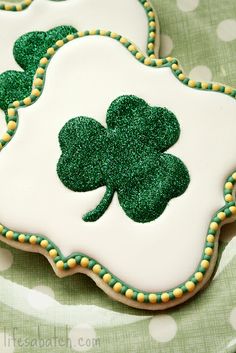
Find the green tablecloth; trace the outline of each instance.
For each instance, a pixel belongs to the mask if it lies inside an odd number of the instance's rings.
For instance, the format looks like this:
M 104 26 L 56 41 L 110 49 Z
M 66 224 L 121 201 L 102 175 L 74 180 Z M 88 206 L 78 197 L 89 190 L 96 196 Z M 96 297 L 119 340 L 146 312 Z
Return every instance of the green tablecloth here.
M 59 352 L 64 353 L 75 351 L 105 352 L 150 353 L 186 353 L 223 353 L 236 352 L 236 238 L 232 238 L 236 231 L 236 225 L 231 225 L 226 233 L 231 233 L 232 241 L 223 236 L 220 246 L 221 259 L 212 283 L 194 299 L 179 307 L 160 313 L 153 313 L 132 309 L 111 300 L 88 278 L 83 275 L 77 275 L 64 279 L 56 278 L 46 259 L 39 255 L 21 252 L 0 244 L 0 328 L 0 353 Z M 152 0 L 159 17 L 162 35 L 162 55 L 171 55 L 177 57 L 185 70 L 192 78 L 217 81 L 236 86 L 236 66 L 235 62 L 236 46 L 236 0 Z M 230 129 L 226 129 L 225 133 L 229 134 Z

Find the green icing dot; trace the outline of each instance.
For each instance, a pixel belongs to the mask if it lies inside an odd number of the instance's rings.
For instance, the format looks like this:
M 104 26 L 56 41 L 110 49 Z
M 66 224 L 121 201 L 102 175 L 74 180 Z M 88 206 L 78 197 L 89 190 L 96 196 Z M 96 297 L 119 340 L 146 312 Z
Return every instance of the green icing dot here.
M 89 263 L 88 268 L 90 269 L 94 268 L 93 267 L 96 263 L 96 261 L 94 260 L 90 260 Z

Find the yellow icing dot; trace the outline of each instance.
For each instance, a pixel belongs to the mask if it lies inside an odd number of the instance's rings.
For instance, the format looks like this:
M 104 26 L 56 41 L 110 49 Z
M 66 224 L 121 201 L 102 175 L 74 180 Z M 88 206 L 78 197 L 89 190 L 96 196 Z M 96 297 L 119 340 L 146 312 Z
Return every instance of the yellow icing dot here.
M 173 57 L 168 57 L 165 59 L 169 62 L 173 61 Z
M 64 45 L 64 41 L 62 40 L 58 40 L 56 43 L 56 44 L 58 47 L 62 47 Z
M 223 221 L 226 217 L 226 214 L 223 212 L 219 212 L 217 215 L 218 218 Z
M 226 94 L 231 94 L 232 92 L 232 88 L 228 86 L 226 86 L 224 91 L 225 91 Z
M 183 296 L 183 292 L 181 288 L 176 288 L 175 290 L 174 288 L 173 295 L 177 298 L 181 298 Z
M 25 105 L 30 105 L 31 103 L 31 98 L 30 97 L 26 97 L 23 101 Z
M 162 302 L 167 303 L 168 302 L 170 298 L 169 299 L 169 294 L 167 293 L 162 293 L 161 298 Z
M 1 234 L 4 228 L 3 225 L 0 224 L 0 232 Z
M 21 4 L 17 4 L 19 5 L 16 5 L 16 9 L 17 11 L 21 11 L 22 9 L 22 8 Z
M 73 258 L 72 258 L 68 260 L 67 263 L 69 267 L 70 268 L 74 268 L 77 264 L 75 259 Z
M 24 234 L 20 234 L 18 238 L 18 240 L 20 243 L 24 243 L 25 239 L 25 235 Z
M 16 106 L 16 108 L 20 106 L 20 102 L 18 101 L 14 101 L 13 104 L 15 108 Z
M 146 8 L 150 7 L 150 3 L 149 2 L 145 2 L 144 5 L 145 9 Z
M 227 194 L 226 196 L 225 194 L 225 201 L 227 202 L 229 202 L 233 201 L 233 196 L 231 194 Z
M 87 257 L 83 257 L 81 260 L 80 265 L 83 267 L 87 267 L 89 263 L 89 259 Z
M 143 56 L 143 54 L 139 52 L 137 52 L 135 56 L 136 56 L 137 59 L 141 59 Z
M 154 17 L 155 16 L 153 11 L 149 11 L 148 14 L 149 17 Z
M 68 41 L 70 41 L 74 39 L 74 35 L 70 34 L 68 35 L 66 36 L 68 37 L 66 37 Z
M 187 77 L 185 75 L 181 73 L 182 74 L 179 74 L 178 78 L 180 78 L 178 79 L 182 81 Z
M 37 86 L 42 86 L 43 84 L 43 80 L 39 78 L 36 78 L 34 81 L 34 85 Z
M 79 37 L 83 37 L 84 36 L 84 32 L 83 31 L 79 31 L 78 34 Z
M 214 243 L 215 238 L 214 235 L 210 234 L 207 236 L 207 242 Z
M 228 189 L 233 189 L 233 184 L 231 182 L 227 182 L 225 185 L 225 188 Z
M 91 35 L 95 35 L 96 33 L 96 29 L 93 29 L 89 31 L 90 36 Z
M 236 173 L 235 171 L 232 175 L 232 177 L 235 181 L 236 179 Z
M 208 83 L 204 82 L 201 83 L 201 88 L 203 89 L 207 89 L 208 87 Z
M 32 91 L 32 95 L 36 96 L 36 97 L 40 96 L 40 91 L 37 89 L 33 89 Z
M 198 282 L 201 282 L 203 278 L 203 274 L 201 272 L 197 272 L 196 274 L 195 272 L 195 277 Z
M 50 257 L 55 258 L 57 255 L 57 250 L 55 249 L 51 249 L 49 252 Z
M 162 59 L 160 59 L 156 60 L 157 67 L 158 66 L 162 66 L 163 62 Z
M 130 299 L 133 297 L 133 293 L 134 293 L 132 289 L 127 289 L 125 293 L 125 296 Z
M 12 10 L 13 6 L 8 4 L 3 5 L 5 6 L 5 10 L 9 11 Z
M 209 261 L 205 260 L 202 260 L 201 263 L 201 267 L 204 267 L 202 268 L 207 269 L 209 266 Z
M 209 247 L 205 248 L 205 251 L 204 251 L 206 255 L 211 256 L 213 253 L 213 249 Z
M 11 140 L 11 137 L 8 133 L 4 133 L 6 134 L 3 134 L 2 139 L 3 141 L 7 142 Z
M 155 21 L 150 21 L 149 24 L 150 27 L 155 27 L 156 25 Z
M 105 36 L 107 32 L 108 31 L 103 30 L 100 30 L 100 35 Z
M 155 55 L 156 54 L 151 54 L 149 57 L 149 58 L 154 59 L 156 58 Z
M 192 292 L 195 288 L 195 284 L 191 281 L 187 281 L 185 284 L 185 286 L 189 292 Z
M 148 49 L 153 50 L 154 48 L 154 44 L 153 43 L 149 43 L 148 45 Z
M 141 293 L 138 293 L 137 297 L 137 301 L 141 303 L 143 303 L 145 298 L 144 294 L 140 292 Z
M 40 61 L 41 66 L 42 65 L 46 65 L 48 63 L 48 59 L 45 57 L 43 57 Z
M 146 65 L 150 65 L 151 63 L 151 59 L 149 58 L 145 58 L 144 63 Z
M 101 270 L 101 266 L 99 264 L 95 264 L 92 269 L 94 273 L 98 274 Z
M 37 67 L 36 73 L 39 74 L 44 74 L 45 71 L 46 70 L 40 67 L 38 69 Z
M 24 1 L 26 5 L 30 5 L 32 2 L 32 0 L 26 0 Z
M 229 207 L 230 210 L 233 215 L 235 215 L 236 213 L 236 207 L 234 206 Z
M 45 239 L 41 241 L 40 245 L 44 248 L 46 248 L 48 245 L 48 241 Z
M 7 125 L 8 129 L 11 130 L 15 130 L 17 126 L 16 122 L 14 121 L 9 121 Z
M 110 274 L 108 273 L 106 273 L 103 277 L 103 281 L 106 283 L 110 282 L 111 278 L 112 278 Z
M 212 87 L 213 91 L 219 91 L 220 87 L 220 85 L 218 84 L 213 84 Z
M 119 282 L 115 283 L 115 285 L 113 286 L 113 290 L 118 293 L 121 291 L 122 285 L 120 282 Z
M 62 270 L 64 267 L 64 262 L 60 260 L 60 262 L 59 260 L 56 264 L 57 269 Z
M 111 32 L 110 36 L 112 37 L 110 38 L 117 38 L 118 34 L 114 32 Z
M 129 45 L 128 49 L 129 51 L 133 51 L 136 50 L 135 46 L 131 44 L 132 45 Z
M 48 49 L 47 52 L 49 55 L 54 55 L 55 53 L 54 47 L 53 49 L 52 47 Z
M 13 108 L 9 108 L 8 111 L 8 116 L 11 117 L 15 116 L 15 109 Z
M 211 230 L 217 231 L 219 227 L 219 225 L 215 222 L 211 222 L 210 227 Z
M 188 85 L 189 87 L 194 88 L 196 85 L 196 81 L 192 80 L 189 80 Z
M 155 32 L 150 32 L 149 35 L 150 38 L 155 38 Z
M 3 147 L 1 143 L 0 144 L 0 149 L 1 151 Z
M 123 44 L 127 43 L 127 39 L 123 37 L 121 37 L 120 40 L 121 43 Z
M 176 64 L 172 64 L 172 66 L 171 66 L 174 71 L 178 70 L 179 68 L 180 67 Z
M 8 231 L 6 234 L 6 238 L 8 239 L 12 239 L 14 234 L 13 231 Z
M 37 239 L 38 238 L 34 235 L 32 235 L 29 239 L 30 244 L 34 245 L 35 243 L 36 245 Z
M 152 303 L 156 303 L 157 301 L 157 295 L 153 293 L 150 293 L 148 297 L 149 298 L 149 302 Z

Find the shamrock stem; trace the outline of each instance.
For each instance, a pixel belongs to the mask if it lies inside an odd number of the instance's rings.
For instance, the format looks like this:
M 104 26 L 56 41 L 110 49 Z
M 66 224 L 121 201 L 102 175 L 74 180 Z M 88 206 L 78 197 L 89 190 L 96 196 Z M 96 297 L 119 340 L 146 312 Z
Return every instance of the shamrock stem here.
M 86 222 L 93 222 L 99 219 L 105 212 L 108 208 L 113 198 L 115 192 L 112 187 L 108 186 L 107 186 L 105 194 L 101 201 L 97 206 L 96 208 L 91 211 L 90 211 L 83 216 L 83 220 Z

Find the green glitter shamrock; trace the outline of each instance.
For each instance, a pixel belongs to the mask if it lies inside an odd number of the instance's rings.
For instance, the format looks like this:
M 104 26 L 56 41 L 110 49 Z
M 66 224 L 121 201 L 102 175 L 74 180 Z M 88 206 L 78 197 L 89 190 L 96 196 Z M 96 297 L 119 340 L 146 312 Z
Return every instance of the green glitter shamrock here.
M 117 191 L 119 203 L 128 217 L 137 222 L 150 222 L 161 215 L 171 199 L 184 193 L 190 181 L 189 173 L 182 161 L 173 155 L 163 153 L 178 140 L 180 133 L 180 126 L 174 114 L 165 108 L 149 106 L 144 100 L 132 95 L 128 95 L 119 97 L 112 102 L 107 112 L 106 118 L 107 128 L 103 127 L 99 122 L 91 118 L 81 116 L 68 121 L 59 133 L 59 141 L 62 153 L 57 165 L 57 172 L 60 179 L 65 186 L 74 191 L 83 192 L 93 190 L 106 185 L 106 192 L 98 206 L 83 217 L 84 221 L 96 221 L 104 214 L 111 202 L 115 193 Z
M 38 31 L 27 33 L 18 38 L 14 45 L 13 53 L 15 60 L 24 71 L 10 70 L 0 74 L 0 107 L 6 114 L 9 104 L 14 101 L 21 100 L 31 94 L 33 79 L 40 60 L 46 53 L 48 48 L 54 45 L 57 40 L 65 38 L 69 34 L 77 32 L 75 28 L 71 26 L 58 26 L 46 32 Z

